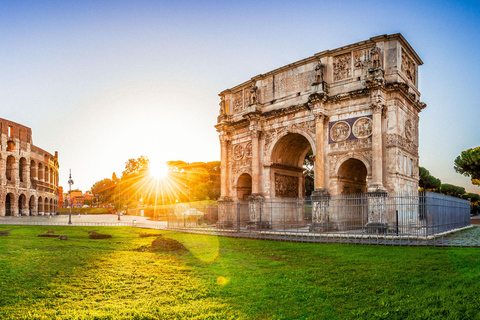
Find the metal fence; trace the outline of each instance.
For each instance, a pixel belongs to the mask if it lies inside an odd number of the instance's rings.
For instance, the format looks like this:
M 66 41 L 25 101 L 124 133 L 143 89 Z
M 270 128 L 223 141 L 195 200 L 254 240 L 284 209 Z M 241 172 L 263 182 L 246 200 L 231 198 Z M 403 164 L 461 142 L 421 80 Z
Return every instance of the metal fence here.
M 234 229 L 238 232 L 253 231 L 277 231 L 303 233 L 378 235 L 410 236 L 419 237 L 428 236 L 470 225 L 470 202 L 466 200 L 429 192 L 424 193 L 396 194 L 373 194 L 327 195 L 306 200 L 290 199 L 275 199 L 259 201 L 244 201 L 219 203 L 219 219 L 216 226 L 222 229 Z

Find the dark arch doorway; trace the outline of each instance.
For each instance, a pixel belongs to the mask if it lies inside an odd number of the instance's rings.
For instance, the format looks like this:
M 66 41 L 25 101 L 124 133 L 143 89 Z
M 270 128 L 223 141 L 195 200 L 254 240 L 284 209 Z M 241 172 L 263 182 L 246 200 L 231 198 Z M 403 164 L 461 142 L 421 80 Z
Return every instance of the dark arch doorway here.
M 13 194 L 10 193 L 6 195 L 5 208 L 5 216 L 12 216 L 12 210 L 14 199 Z
M 35 197 L 33 195 L 30 197 L 29 204 L 29 215 L 31 216 L 36 215 L 35 212 Z
M 18 199 L 18 216 L 22 216 L 23 212 L 23 211 L 26 207 L 26 198 L 24 194 L 21 194 Z
M 278 140 L 272 151 L 271 158 L 271 175 L 270 180 L 272 181 L 271 186 L 274 187 L 274 197 L 279 198 L 303 198 L 305 193 L 304 173 L 305 173 L 304 163 L 308 153 L 312 148 L 307 138 L 300 134 L 296 133 L 289 133 Z
M 365 193 L 367 189 L 367 169 L 363 162 L 357 159 L 351 158 L 343 162 L 338 171 L 339 181 L 339 189 L 340 193 L 345 194 L 356 194 Z
M 350 158 L 343 163 L 338 170 L 339 182 L 339 190 L 343 195 L 343 206 L 339 206 L 342 212 L 337 212 L 338 216 L 343 216 L 343 222 L 345 230 L 351 230 L 359 228 L 366 223 L 367 215 L 366 201 L 363 195 L 367 189 L 367 169 L 363 162 L 357 159 Z
M 252 191 L 252 179 L 250 175 L 245 173 L 241 175 L 240 176 L 237 182 L 237 198 L 240 200 L 247 200 L 250 195 L 251 195 Z

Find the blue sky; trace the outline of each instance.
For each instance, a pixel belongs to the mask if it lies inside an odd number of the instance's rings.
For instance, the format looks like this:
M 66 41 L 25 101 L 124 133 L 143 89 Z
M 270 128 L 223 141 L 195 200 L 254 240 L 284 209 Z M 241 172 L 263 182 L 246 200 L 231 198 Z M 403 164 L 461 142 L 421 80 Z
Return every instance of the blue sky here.
M 453 160 L 463 150 L 480 145 L 480 131 L 477 124 L 480 118 L 479 52 L 480 48 L 480 2 L 431 1 L 169 1 L 0 1 L 0 117 L 32 127 L 34 144 L 50 152 L 59 151 L 60 184 L 67 187 L 68 171 L 71 167 L 76 187 L 86 191 L 95 182 L 111 175 L 113 171 L 120 173 L 128 159 L 146 155 L 153 161 L 181 160 L 190 161 L 211 161 L 220 159 L 218 136 L 214 128 L 219 107 L 218 93 L 258 75 L 325 50 L 332 49 L 383 34 L 402 33 L 425 63 L 419 69 L 419 88 L 427 107 L 420 115 L 420 163 L 443 182 L 464 186 L 468 191 L 480 193 L 480 188 L 472 185 L 469 179 L 453 172 Z

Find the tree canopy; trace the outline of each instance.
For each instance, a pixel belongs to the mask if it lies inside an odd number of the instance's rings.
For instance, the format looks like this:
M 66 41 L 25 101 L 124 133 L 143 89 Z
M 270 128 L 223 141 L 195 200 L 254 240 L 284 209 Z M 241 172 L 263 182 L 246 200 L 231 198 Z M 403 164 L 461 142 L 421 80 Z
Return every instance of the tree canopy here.
M 460 155 L 455 159 L 454 163 L 454 167 L 455 171 L 471 178 L 472 184 L 480 186 L 480 146 L 475 148 L 469 149 L 462 151 Z
M 429 174 L 431 173 L 424 167 L 419 167 L 419 186 L 425 190 L 427 190 L 438 191 L 441 185 L 441 180 Z

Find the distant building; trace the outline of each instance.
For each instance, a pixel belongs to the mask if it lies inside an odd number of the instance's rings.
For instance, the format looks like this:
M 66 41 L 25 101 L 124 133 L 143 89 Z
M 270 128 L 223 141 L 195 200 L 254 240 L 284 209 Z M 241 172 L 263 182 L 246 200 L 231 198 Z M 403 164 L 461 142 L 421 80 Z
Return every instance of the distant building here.
M 61 208 L 63 207 L 63 198 L 64 200 L 63 193 L 63 188 L 64 187 L 60 186 L 58 188 L 58 198 L 59 196 L 58 203 L 58 207 Z
M 59 180 L 58 169 L 58 151 L 53 155 L 38 147 L 33 145 L 31 128 L 0 118 L 0 216 L 28 216 L 53 214 L 57 212 L 59 201 L 59 193 L 58 184 Z

